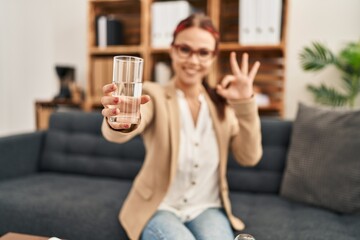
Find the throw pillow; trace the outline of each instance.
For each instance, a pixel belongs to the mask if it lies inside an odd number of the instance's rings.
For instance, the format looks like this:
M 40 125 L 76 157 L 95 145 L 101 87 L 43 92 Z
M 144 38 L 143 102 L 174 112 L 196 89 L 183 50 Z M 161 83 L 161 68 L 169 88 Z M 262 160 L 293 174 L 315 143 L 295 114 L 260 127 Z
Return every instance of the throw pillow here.
M 300 103 L 297 116 L 294 122 L 287 162 L 281 187 L 280 194 L 285 197 L 294 200 L 326 208 L 343 213 L 351 213 L 360 212 L 360 111 L 326 109 L 307 106 Z

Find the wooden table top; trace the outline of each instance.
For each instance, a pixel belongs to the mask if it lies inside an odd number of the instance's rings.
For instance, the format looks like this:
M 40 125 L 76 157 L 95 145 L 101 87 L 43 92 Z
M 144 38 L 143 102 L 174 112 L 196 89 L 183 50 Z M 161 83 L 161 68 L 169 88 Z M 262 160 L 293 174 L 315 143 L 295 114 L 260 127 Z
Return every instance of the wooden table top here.
M 36 236 L 24 234 L 15 233 L 11 233 L 11 232 L 6 234 L 1 237 L 0 236 L 0 240 L 47 240 L 50 238 L 46 237 Z

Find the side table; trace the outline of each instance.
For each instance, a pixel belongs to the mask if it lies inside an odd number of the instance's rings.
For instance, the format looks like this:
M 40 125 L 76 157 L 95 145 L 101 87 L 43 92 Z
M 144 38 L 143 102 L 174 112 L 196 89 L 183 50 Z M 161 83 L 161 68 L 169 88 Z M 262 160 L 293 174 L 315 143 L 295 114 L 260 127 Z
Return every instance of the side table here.
M 70 100 L 52 100 L 48 101 L 36 101 L 35 106 L 36 125 L 36 129 L 39 130 L 44 130 L 48 128 L 49 119 L 51 114 L 51 113 L 62 108 L 71 109 L 82 109 L 82 104 L 80 103 L 76 103 Z
M 24 234 L 14 233 L 11 232 L 4 235 L 5 236 L 0 237 L 0 240 L 47 240 L 50 238 L 44 237 L 36 236 Z

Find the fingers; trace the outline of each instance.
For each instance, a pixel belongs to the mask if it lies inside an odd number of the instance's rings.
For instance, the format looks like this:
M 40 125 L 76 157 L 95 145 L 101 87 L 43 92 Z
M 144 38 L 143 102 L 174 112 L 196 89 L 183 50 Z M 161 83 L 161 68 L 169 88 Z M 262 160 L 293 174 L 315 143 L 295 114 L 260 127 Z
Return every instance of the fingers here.
M 102 115 L 105 117 L 109 118 L 109 117 L 118 115 L 120 112 L 121 111 L 117 108 L 106 108 L 102 109 Z
M 220 85 L 217 85 L 216 90 L 217 93 L 221 96 L 225 98 L 226 98 L 225 95 L 226 97 L 226 92 L 227 92 L 226 88 L 224 88 Z
M 131 127 L 131 123 L 119 123 L 115 121 L 113 122 L 112 123 L 109 119 L 108 121 L 109 125 L 114 129 L 120 129 L 118 130 L 125 129 L 129 129 Z
M 237 76 L 241 75 L 241 71 L 238 64 L 236 57 L 236 53 L 235 52 L 231 52 L 230 57 L 230 64 L 231 70 L 233 74 L 233 75 Z
M 241 67 L 241 71 L 244 75 L 248 75 L 248 67 L 249 55 L 247 53 L 243 53 L 242 58 Z
M 119 97 L 105 96 L 101 98 L 101 102 L 104 107 L 107 107 L 109 105 L 114 105 L 119 104 L 120 100 L 120 98 Z
M 105 118 L 106 117 L 108 124 L 114 129 L 127 129 L 131 127 L 131 123 L 117 122 L 116 116 L 120 114 L 120 110 L 117 108 L 105 108 L 102 110 L 102 114 Z
M 108 84 L 103 87 L 103 91 L 104 95 L 108 95 L 107 96 L 111 95 L 111 93 L 117 89 L 117 88 L 115 84 L 111 83 L 112 84 Z
M 222 80 L 220 84 L 222 88 L 226 89 L 231 83 L 232 82 L 236 80 L 236 77 L 232 75 L 226 75 Z
M 142 95 L 141 98 L 141 104 L 144 104 L 150 101 L 151 99 L 149 95 Z
M 260 62 L 258 61 L 256 61 L 251 70 L 249 74 L 249 78 L 252 80 L 254 80 L 255 77 L 257 73 L 260 66 Z

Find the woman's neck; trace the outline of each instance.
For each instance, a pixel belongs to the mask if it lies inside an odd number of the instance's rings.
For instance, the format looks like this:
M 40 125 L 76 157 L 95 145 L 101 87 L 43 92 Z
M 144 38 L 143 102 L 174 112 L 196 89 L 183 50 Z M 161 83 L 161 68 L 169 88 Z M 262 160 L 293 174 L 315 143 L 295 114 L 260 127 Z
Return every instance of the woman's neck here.
M 201 84 L 185 84 L 180 81 L 176 81 L 175 79 L 175 84 L 176 88 L 180 89 L 184 94 L 185 97 L 189 99 L 198 99 L 199 96 L 201 92 Z

